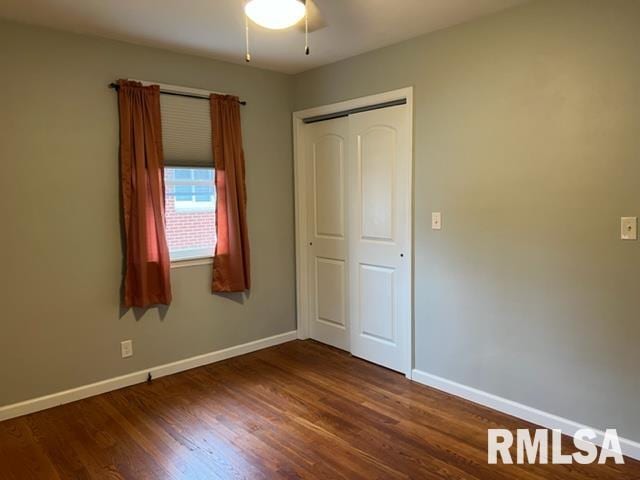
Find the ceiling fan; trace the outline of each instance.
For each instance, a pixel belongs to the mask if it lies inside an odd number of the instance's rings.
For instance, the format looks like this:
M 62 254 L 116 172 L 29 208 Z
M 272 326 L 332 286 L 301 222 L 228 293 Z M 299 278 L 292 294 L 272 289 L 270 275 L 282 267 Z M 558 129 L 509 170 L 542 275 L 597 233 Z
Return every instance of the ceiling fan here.
M 249 18 L 255 23 L 266 28 L 276 30 L 285 29 L 297 25 L 305 34 L 305 54 L 310 55 L 308 37 L 309 33 L 325 27 L 326 23 L 317 5 L 314 0 L 248 0 L 245 4 L 244 10 L 245 14 L 245 28 L 246 50 L 245 59 L 248 63 L 251 59 L 249 47 Z

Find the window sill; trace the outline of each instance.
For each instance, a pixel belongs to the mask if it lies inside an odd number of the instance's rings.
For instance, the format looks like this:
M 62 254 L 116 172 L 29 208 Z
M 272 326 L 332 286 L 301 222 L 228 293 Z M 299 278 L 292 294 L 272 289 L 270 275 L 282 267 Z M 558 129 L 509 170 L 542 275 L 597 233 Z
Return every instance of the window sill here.
M 205 257 L 203 258 L 197 258 L 184 260 L 172 261 L 170 267 L 171 269 L 188 267 L 205 265 L 209 265 L 213 263 L 213 257 Z

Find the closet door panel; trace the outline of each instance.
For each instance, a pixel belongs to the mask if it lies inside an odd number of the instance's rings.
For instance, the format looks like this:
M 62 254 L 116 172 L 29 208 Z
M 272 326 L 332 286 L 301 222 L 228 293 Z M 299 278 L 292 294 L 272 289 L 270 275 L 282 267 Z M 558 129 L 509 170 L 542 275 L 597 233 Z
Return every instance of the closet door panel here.
M 306 185 L 308 210 L 307 217 L 309 222 L 307 230 L 309 242 L 307 253 L 307 262 L 309 273 L 310 337 L 316 340 L 342 349 L 349 350 L 348 300 L 346 220 L 346 174 L 348 122 L 343 118 L 306 125 L 306 163 L 307 181 Z

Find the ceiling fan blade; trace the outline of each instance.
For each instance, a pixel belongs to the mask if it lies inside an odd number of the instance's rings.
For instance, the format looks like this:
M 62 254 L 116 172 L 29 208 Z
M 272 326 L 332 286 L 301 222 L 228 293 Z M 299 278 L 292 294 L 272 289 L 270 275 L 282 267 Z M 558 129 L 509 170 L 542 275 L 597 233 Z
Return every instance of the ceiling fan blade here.
M 320 29 L 325 28 L 327 24 L 319 8 L 314 0 L 306 0 L 306 4 L 308 19 L 309 32 L 313 32 Z M 303 19 L 302 21 L 298 23 L 297 27 L 300 31 L 304 32 L 305 28 L 305 23 Z

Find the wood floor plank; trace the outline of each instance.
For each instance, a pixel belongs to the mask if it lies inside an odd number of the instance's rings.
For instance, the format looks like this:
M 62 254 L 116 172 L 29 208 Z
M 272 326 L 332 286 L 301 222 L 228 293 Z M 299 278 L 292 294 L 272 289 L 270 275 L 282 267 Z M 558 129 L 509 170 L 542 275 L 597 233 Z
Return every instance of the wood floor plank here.
M 0 479 L 6 479 L 253 479 L 386 479 L 595 480 L 640 479 L 640 462 L 627 459 L 625 465 L 487 465 L 487 428 L 533 429 L 537 426 L 410 381 L 398 374 L 355 358 L 346 353 L 312 341 L 296 341 L 153 381 L 0 423 Z
M 13 421 L 0 423 L 0 477 L 8 480 L 14 479 L 21 480 L 26 478 L 61 479 L 56 470 L 53 462 L 41 448 L 36 441 L 28 425 L 22 417 Z

